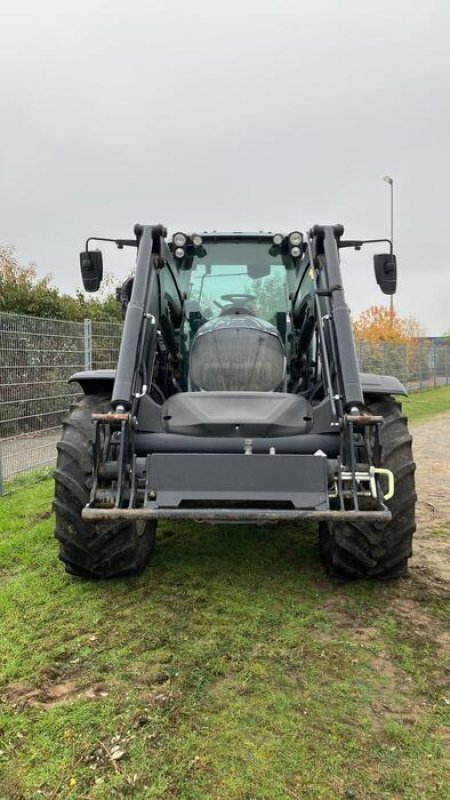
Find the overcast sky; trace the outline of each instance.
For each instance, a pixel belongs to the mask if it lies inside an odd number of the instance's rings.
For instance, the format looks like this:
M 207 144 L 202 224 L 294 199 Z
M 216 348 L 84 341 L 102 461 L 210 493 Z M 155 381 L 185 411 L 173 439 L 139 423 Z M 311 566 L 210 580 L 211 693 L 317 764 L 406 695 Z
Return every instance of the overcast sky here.
M 450 250 L 447 238 L 450 227 L 450 5 L 447 0 L 376 0 L 279 0 L 272 2 L 248 0 L 145 0 L 133 2 L 70 0 L 0 0 L 0 244 L 15 243 L 21 262 L 35 261 L 40 274 L 53 273 L 55 283 L 67 292 L 80 286 L 78 253 L 87 235 L 130 236 L 134 223 L 164 223 L 170 231 L 183 230 L 306 230 L 314 223 L 343 223 L 349 238 L 374 238 L 389 235 L 389 185 L 381 180 L 385 174 L 394 176 L 394 237 L 399 269 L 399 285 L 395 303 L 400 315 L 414 315 L 432 336 L 450 329 Z M 354 315 L 370 305 L 389 302 L 375 285 L 371 249 L 344 254 L 344 275 L 348 302 Z M 122 278 L 130 267 L 129 255 L 104 248 L 105 269 Z

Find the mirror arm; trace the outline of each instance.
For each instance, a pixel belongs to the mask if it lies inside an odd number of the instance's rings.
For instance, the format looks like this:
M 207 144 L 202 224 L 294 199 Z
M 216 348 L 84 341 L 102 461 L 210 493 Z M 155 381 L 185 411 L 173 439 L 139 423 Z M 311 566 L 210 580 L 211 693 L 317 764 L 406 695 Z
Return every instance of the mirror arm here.
M 389 244 L 390 248 L 390 254 L 393 255 L 393 244 L 391 239 L 385 238 L 380 239 L 358 240 L 341 240 L 337 243 L 339 248 L 353 248 L 357 250 L 361 249 L 364 244 L 375 243 L 380 243 L 384 242 Z
M 118 249 L 123 249 L 124 246 L 128 246 L 137 247 L 138 243 L 137 239 L 129 240 L 131 239 L 117 239 L 101 237 L 91 237 L 86 240 L 85 249 L 87 253 L 89 249 L 89 243 L 92 241 L 99 241 L 110 242 L 115 243 Z

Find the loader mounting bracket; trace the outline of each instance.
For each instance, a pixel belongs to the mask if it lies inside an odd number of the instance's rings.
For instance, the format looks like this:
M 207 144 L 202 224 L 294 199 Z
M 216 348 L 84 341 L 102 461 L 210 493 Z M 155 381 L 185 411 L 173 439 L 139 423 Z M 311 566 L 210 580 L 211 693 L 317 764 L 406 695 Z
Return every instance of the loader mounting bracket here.
M 134 437 L 136 426 L 136 419 L 128 413 L 121 413 L 108 412 L 92 414 L 92 422 L 94 426 L 93 449 L 93 481 L 89 504 L 90 508 L 96 507 L 121 508 L 125 497 L 133 508 L 135 492 L 135 471 L 133 467 L 136 458 L 134 443 Z M 117 474 L 113 481 L 108 480 L 105 466 L 114 461 L 117 466 Z M 106 477 L 106 485 L 103 484 Z

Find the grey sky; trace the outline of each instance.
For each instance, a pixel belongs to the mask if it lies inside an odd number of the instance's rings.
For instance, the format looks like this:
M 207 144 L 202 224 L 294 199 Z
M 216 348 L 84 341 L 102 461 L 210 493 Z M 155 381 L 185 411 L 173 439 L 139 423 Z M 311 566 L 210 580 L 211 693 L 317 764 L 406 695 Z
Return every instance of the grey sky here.
M 395 244 L 399 265 L 399 289 L 395 303 L 400 314 L 417 316 L 432 336 L 450 329 L 450 256 L 446 238 L 450 220 L 450 56 L 450 6 L 446 0 L 370 2 L 363 0 L 279 0 L 275 2 L 192 0 L 109 1 L 0 0 L 0 181 L 0 243 L 15 243 L 21 261 L 35 260 L 40 273 L 52 272 L 57 285 L 69 292 L 80 286 L 78 254 L 87 235 L 129 236 L 134 222 L 162 222 L 174 230 L 306 230 L 312 223 L 343 222 L 348 236 L 373 238 L 389 234 L 389 187 L 381 178 L 388 173 L 395 179 Z M 387 300 L 376 288 L 369 249 L 344 255 L 347 298 L 353 314 Z M 131 265 L 126 256 L 105 248 L 105 268 L 122 277 Z

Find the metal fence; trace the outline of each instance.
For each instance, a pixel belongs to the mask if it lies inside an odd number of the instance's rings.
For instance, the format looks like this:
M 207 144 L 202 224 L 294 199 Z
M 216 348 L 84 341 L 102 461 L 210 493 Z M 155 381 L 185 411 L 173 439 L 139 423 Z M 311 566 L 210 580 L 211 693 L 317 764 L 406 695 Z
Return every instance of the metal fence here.
M 71 404 L 80 394 L 79 386 L 67 384 L 67 379 L 71 373 L 85 369 L 113 368 L 116 362 L 122 326 L 118 323 L 86 321 L 80 323 L 0 313 L 0 493 L 5 492 L 5 484 L 23 473 L 53 466 L 56 452 L 55 445 L 59 438 L 62 420 Z
M 429 388 L 435 388 L 450 384 L 450 337 L 439 337 L 435 338 L 422 338 L 406 343 L 374 342 L 356 342 L 356 349 L 361 371 L 378 374 L 395 375 L 411 392 Z
M 10 481 L 25 473 L 54 465 L 62 420 L 70 405 L 80 395 L 78 386 L 66 384 L 70 374 L 83 369 L 114 368 L 117 360 L 121 333 L 121 323 L 85 321 L 81 323 L 30 317 L 0 312 L 0 494 L 6 490 Z M 396 375 L 411 391 L 450 384 L 450 336 L 437 339 L 422 339 L 405 344 L 358 342 L 357 353 L 362 372 Z

